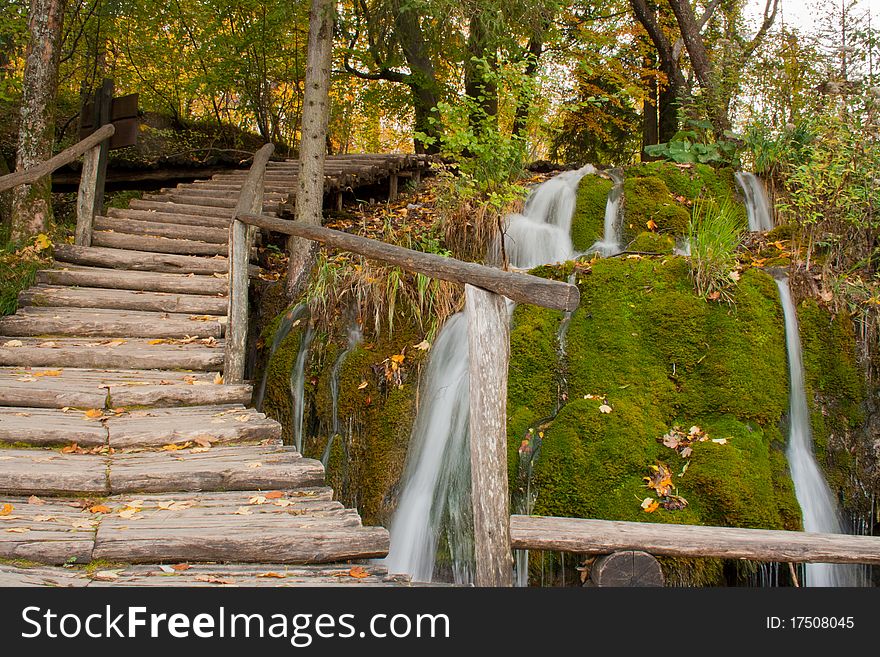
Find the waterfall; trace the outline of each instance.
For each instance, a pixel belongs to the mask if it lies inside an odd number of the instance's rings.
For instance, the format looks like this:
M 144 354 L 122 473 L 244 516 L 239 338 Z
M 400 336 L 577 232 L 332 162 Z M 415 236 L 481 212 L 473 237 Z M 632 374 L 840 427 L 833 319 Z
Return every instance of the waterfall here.
M 755 232 L 770 231 L 774 226 L 773 216 L 768 198 L 763 183 L 754 174 L 746 172 L 736 172 L 735 177 L 737 182 L 743 190 L 748 216 L 749 230 Z
M 305 365 L 310 346 L 313 338 L 313 328 L 310 322 L 300 342 L 297 358 L 290 377 L 290 389 L 292 404 L 291 414 L 292 418 L 292 434 L 297 451 L 302 452 L 302 432 L 304 405 L 304 391 Z
M 472 582 L 473 536 L 470 488 L 468 352 L 467 317 L 465 311 L 452 316 L 442 328 L 431 350 L 398 503 L 390 528 L 391 544 L 385 563 L 390 572 L 408 573 L 415 581 L 430 581 L 434 578 L 440 533 L 445 526 L 453 579 L 457 583 Z M 590 165 L 560 174 L 538 186 L 527 200 L 523 212 L 509 215 L 505 220 L 504 245 L 511 265 L 518 269 L 569 260 L 574 256 L 570 233 L 578 185 L 583 176 L 596 172 Z
M 321 460 L 325 468 L 327 467 L 333 443 L 339 432 L 338 404 L 339 390 L 339 376 L 342 366 L 350 352 L 361 342 L 363 336 L 359 324 L 355 321 L 350 326 L 348 330 L 347 341 L 347 347 L 338 357 L 334 363 L 331 372 L 330 384 L 332 415 L 332 426 L 326 447 Z
M 262 404 L 264 399 L 268 373 L 269 362 L 281 343 L 288 335 L 293 328 L 298 325 L 300 321 L 305 315 L 307 308 L 306 304 L 299 304 L 288 309 L 282 317 L 275 331 L 266 361 L 266 365 L 259 385 L 255 397 L 254 406 L 257 410 L 261 410 Z
M 623 198 L 624 180 L 622 172 L 618 169 L 607 171 L 607 173 L 614 183 L 607 199 L 604 220 L 604 227 L 603 238 L 593 245 L 592 250 L 599 252 L 604 257 L 609 257 L 622 252 L 621 239 L 621 232 L 620 211 Z
M 776 279 L 784 314 L 790 385 L 789 402 L 790 424 L 787 454 L 796 496 L 802 511 L 804 530 L 808 532 L 831 533 L 845 533 L 833 496 L 814 457 L 809 408 L 805 391 L 801 347 L 796 309 L 792 300 L 788 280 Z M 852 566 L 817 563 L 805 565 L 805 586 L 855 586 L 858 581 L 855 570 Z

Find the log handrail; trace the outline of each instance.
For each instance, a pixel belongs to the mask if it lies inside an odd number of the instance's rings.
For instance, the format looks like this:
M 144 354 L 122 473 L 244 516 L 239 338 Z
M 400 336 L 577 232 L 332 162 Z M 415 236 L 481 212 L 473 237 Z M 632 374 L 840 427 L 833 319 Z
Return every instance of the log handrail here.
M 254 232 L 241 219 L 243 215 L 262 211 L 265 170 L 270 157 L 274 151 L 274 145 L 270 143 L 260 148 L 254 155 L 253 162 L 242 187 L 230 227 L 229 252 L 229 298 L 226 333 L 226 344 L 224 362 L 224 383 L 240 383 L 244 380 L 245 360 L 248 326 L 249 262 L 250 248 Z
M 514 301 L 559 310 L 572 311 L 578 307 L 580 298 L 577 286 L 563 282 L 550 280 L 523 273 L 504 271 L 496 268 L 428 253 L 421 252 L 340 231 L 298 222 L 274 218 L 255 213 L 249 213 L 239 216 L 240 220 L 250 225 L 280 233 L 305 238 L 332 247 L 353 252 L 369 258 L 391 263 L 409 271 L 448 281 L 473 285 L 507 297 Z
M 23 170 L 14 172 L 0 177 L 0 193 L 19 185 L 32 183 L 62 167 L 72 162 L 109 138 L 115 133 L 115 128 L 111 123 L 103 126 L 87 137 L 59 153 L 46 161 Z
M 880 537 L 789 531 L 658 523 L 613 521 L 590 519 L 512 515 L 510 521 L 512 549 L 544 550 L 599 555 L 624 550 L 643 551 L 654 555 L 687 558 L 705 557 L 762 561 L 880 564 Z

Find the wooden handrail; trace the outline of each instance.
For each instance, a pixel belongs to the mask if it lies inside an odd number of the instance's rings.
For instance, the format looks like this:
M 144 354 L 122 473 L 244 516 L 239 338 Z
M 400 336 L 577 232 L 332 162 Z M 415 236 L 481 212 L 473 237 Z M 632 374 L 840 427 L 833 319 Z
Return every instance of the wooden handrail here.
M 265 169 L 270 157 L 274 150 L 274 145 L 270 143 L 263 146 L 255 153 L 252 165 L 242 186 L 230 228 L 229 251 L 229 298 L 224 369 L 224 382 L 229 383 L 241 383 L 244 379 L 245 355 L 248 327 L 248 306 L 249 264 L 250 248 L 254 231 L 240 220 L 244 214 L 262 212 Z
M 545 550 L 586 554 L 606 554 L 623 550 L 643 551 L 654 555 L 689 558 L 706 557 L 763 561 L 880 564 L 880 537 L 723 527 L 614 521 L 587 519 L 512 515 L 510 521 L 511 548 L 517 549 Z
M 286 220 L 278 219 L 254 213 L 248 213 L 239 217 L 244 223 L 280 233 L 305 238 L 332 247 L 354 252 L 369 258 L 383 261 L 413 272 L 444 280 L 471 285 L 503 295 L 515 301 L 558 310 L 572 311 L 578 307 L 580 296 L 577 286 L 522 273 L 505 271 L 495 268 L 442 256 L 420 252 L 332 229 Z
M 0 192 L 6 191 L 19 185 L 32 183 L 49 174 L 61 167 L 70 163 L 113 135 L 115 131 L 113 124 L 106 124 L 84 139 L 47 160 L 37 165 L 0 177 Z

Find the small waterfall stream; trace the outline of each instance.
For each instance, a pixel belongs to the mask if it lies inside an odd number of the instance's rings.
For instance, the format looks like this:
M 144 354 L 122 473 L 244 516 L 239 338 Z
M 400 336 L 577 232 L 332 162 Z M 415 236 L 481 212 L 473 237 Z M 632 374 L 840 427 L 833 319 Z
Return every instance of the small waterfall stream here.
M 293 438 L 297 451 L 302 452 L 304 397 L 305 366 L 314 333 L 311 323 L 309 323 L 301 340 L 295 364 L 290 377 L 290 390 L 292 403 L 291 416 Z
M 774 226 L 773 216 L 765 188 L 760 179 L 752 173 L 746 172 L 737 172 L 734 177 L 742 189 L 745 197 L 745 203 L 748 215 L 749 230 L 755 232 L 763 232 L 771 230 Z
M 266 365 L 255 396 L 254 406 L 257 410 L 261 410 L 264 398 L 268 375 L 268 366 L 272 357 L 283 341 L 294 327 L 298 325 L 307 312 L 307 304 L 299 304 L 287 310 L 287 311 L 282 317 L 275 331 L 266 361 Z
M 360 325 L 355 321 L 349 326 L 347 338 L 347 346 L 336 359 L 331 371 L 330 385 L 332 412 L 332 427 L 321 461 L 325 468 L 328 464 L 332 446 L 339 433 L 338 401 L 339 395 L 339 375 L 342 367 L 347 357 L 354 348 L 361 342 L 363 337 Z
M 789 402 L 790 424 L 787 454 L 796 496 L 802 510 L 804 530 L 808 532 L 831 533 L 845 533 L 835 501 L 814 455 L 809 410 L 805 389 L 798 321 L 787 278 L 776 279 L 784 314 L 790 385 Z M 813 587 L 822 586 L 854 586 L 858 584 L 857 572 L 852 566 L 816 563 L 805 565 L 805 585 Z
M 619 253 L 623 250 L 622 243 L 620 214 L 624 188 L 624 179 L 622 171 L 618 169 L 611 169 L 606 172 L 614 183 L 606 203 L 603 238 L 595 243 L 592 248 L 604 257 L 609 257 Z

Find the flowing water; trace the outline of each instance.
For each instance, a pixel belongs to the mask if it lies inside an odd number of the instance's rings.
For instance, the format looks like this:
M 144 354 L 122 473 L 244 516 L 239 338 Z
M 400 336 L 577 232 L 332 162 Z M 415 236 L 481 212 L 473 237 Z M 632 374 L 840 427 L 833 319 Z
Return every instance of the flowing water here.
M 292 430 L 293 438 L 297 451 L 302 452 L 304 400 L 304 389 L 305 365 L 313 337 L 313 328 L 310 322 L 300 342 L 296 361 L 290 377 L 290 389 L 292 404 Z
M 331 370 L 330 387 L 332 407 L 332 426 L 328 441 L 321 459 L 324 466 L 327 467 L 333 443 L 339 434 L 338 401 L 339 393 L 339 375 L 342 367 L 348 355 L 362 340 L 362 333 L 360 325 L 355 321 L 350 326 L 348 330 L 347 343 L 346 349 L 338 356 Z
M 764 185 L 754 174 L 746 172 L 738 172 L 735 176 L 737 182 L 742 189 L 745 197 L 745 203 L 748 215 L 749 230 L 755 232 L 763 232 L 771 230 L 774 226 L 773 216 Z
M 833 496 L 814 456 L 810 420 L 810 414 L 805 391 L 801 347 L 796 310 L 791 296 L 788 280 L 783 278 L 776 280 L 784 313 L 790 386 L 789 417 L 790 424 L 787 454 L 796 496 L 802 511 L 804 530 L 808 532 L 831 533 L 845 533 Z M 854 586 L 859 584 L 858 570 L 851 566 L 818 563 L 805 565 L 805 586 Z
M 608 196 L 604 219 L 604 229 L 603 238 L 595 243 L 592 249 L 600 253 L 604 257 L 609 257 L 620 253 L 622 249 L 621 223 L 620 218 L 621 204 L 623 199 L 624 181 L 622 172 L 618 169 L 613 169 L 606 172 L 614 183 L 611 191 Z
M 385 563 L 391 572 L 407 573 L 416 581 L 431 581 L 436 576 L 438 547 L 444 529 L 452 579 L 457 583 L 471 583 L 473 568 L 473 536 L 470 490 L 468 351 L 467 319 L 466 311 L 450 317 L 440 332 L 432 348 L 412 437 L 398 505 L 390 527 L 391 547 Z M 504 244 L 510 264 L 518 269 L 569 260 L 574 256 L 570 233 L 578 183 L 582 177 L 596 171 L 591 165 L 578 170 L 564 172 L 538 186 L 527 200 L 523 212 L 507 216 Z
M 287 310 L 287 311 L 282 317 L 275 331 L 266 362 L 266 365 L 255 397 L 254 406 L 257 410 L 261 410 L 262 404 L 264 399 L 268 373 L 268 365 L 272 357 L 277 350 L 281 343 L 289 334 L 292 329 L 299 324 L 302 318 L 306 315 L 307 309 L 307 304 L 299 304 Z

